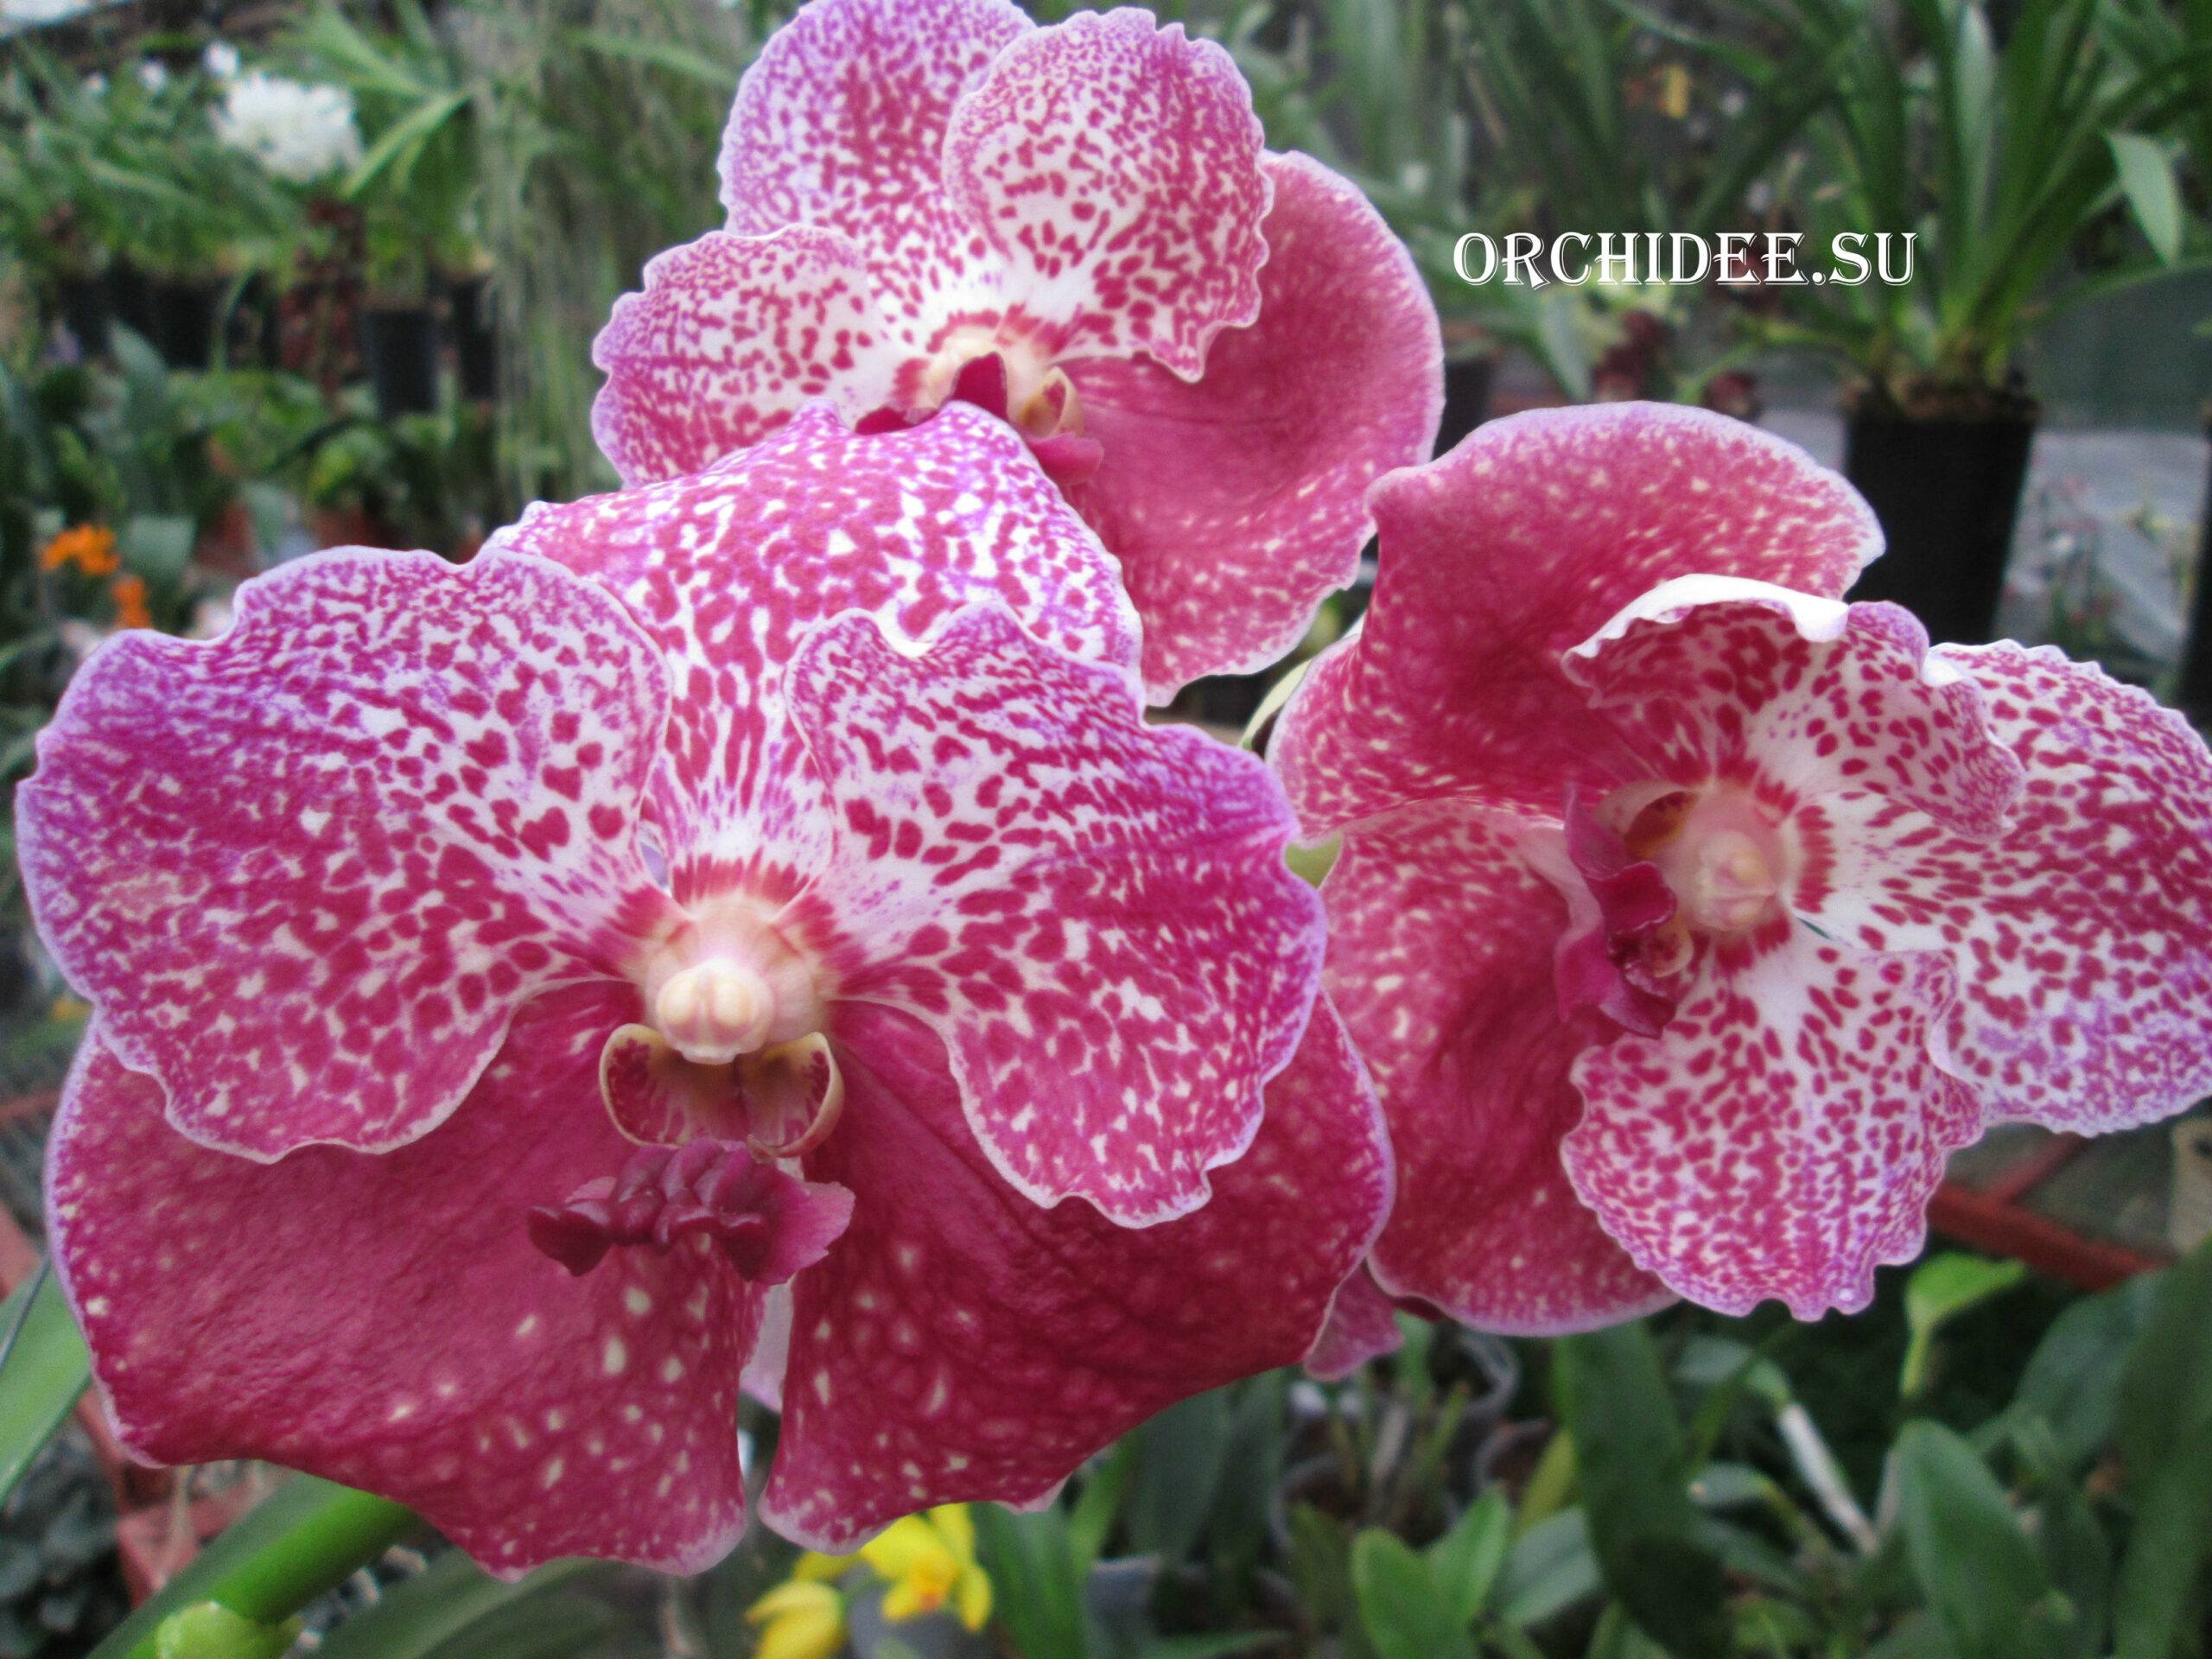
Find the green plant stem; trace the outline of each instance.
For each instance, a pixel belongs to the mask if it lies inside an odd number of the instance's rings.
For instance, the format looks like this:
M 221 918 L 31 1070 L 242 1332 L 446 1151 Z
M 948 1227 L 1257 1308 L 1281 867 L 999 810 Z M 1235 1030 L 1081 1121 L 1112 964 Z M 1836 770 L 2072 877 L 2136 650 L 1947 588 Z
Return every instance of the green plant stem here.
M 91 1659 L 156 1659 L 160 1625 L 183 1607 L 213 1600 L 258 1624 L 278 1624 L 376 1558 L 420 1524 L 411 1510 L 397 1503 L 312 1477 L 296 1476 L 225 1532 L 103 1642 Z

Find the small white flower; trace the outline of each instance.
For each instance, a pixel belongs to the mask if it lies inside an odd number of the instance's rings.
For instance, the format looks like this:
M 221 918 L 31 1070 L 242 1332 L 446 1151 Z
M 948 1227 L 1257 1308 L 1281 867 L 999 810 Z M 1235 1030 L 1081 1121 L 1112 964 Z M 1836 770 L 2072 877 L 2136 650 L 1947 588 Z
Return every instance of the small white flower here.
M 240 62 L 239 54 L 236 47 L 220 39 L 209 41 L 203 53 L 203 65 L 207 73 L 218 79 L 228 81 L 238 73 Z
M 163 64 L 157 60 L 147 59 L 140 61 L 136 67 L 136 77 L 142 87 L 150 93 L 158 93 L 168 85 L 169 78 L 168 71 Z
M 291 182 L 304 183 L 358 162 L 363 151 L 350 93 L 333 86 L 307 86 L 254 69 L 230 80 L 223 106 L 211 114 L 215 131 L 223 143 L 251 152 L 271 173 Z

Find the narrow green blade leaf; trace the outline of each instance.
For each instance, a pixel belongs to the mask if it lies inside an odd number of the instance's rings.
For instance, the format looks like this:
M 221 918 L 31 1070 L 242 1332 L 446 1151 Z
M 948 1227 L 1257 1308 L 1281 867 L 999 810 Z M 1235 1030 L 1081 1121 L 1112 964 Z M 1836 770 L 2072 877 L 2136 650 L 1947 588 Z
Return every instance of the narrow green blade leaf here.
M 1515 1540 L 1495 1588 L 1497 1616 L 1513 1627 L 1537 1624 L 1599 1591 L 1600 1577 L 1584 1512 L 1577 1507 L 1549 1516 Z
M 1689 1497 L 1681 1433 L 1650 1337 L 1639 1322 L 1560 1341 L 1554 1356 L 1565 1414 L 1573 1432 L 1590 1534 L 1608 1588 L 1645 1632 L 1685 1657 L 1724 1652 L 1729 1642 L 1720 1562 L 1700 1537 L 1696 1512 Z
M 388 1590 L 377 1604 L 349 1618 L 331 1631 L 318 1651 L 327 1659 L 426 1659 L 445 1643 L 515 1604 L 569 1581 L 599 1565 L 581 1560 L 550 1562 L 516 1583 L 505 1583 L 483 1572 L 464 1553 L 454 1549 L 441 1556 L 427 1571 Z
M 2138 221 L 2162 263 L 2171 265 L 2180 257 L 2183 226 L 2181 197 L 2171 161 L 2164 147 L 2154 139 L 2138 134 L 2113 132 L 2105 135 L 2112 150 L 2121 188 Z
M 89 1356 L 69 1312 L 59 1282 L 49 1272 L 22 1286 L 0 1306 L 0 1337 L 16 1330 L 15 1344 L 0 1374 L 0 1500 L 5 1500 L 38 1453 L 57 1431 L 90 1382 Z
M 1368 1529 L 1357 1536 L 1351 1549 L 1351 1573 L 1361 1618 L 1378 1659 L 1475 1659 L 1471 1637 L 1433 1578 L 1427 1563 L 1395 1535 L 1380 1529 Z
M 1226 1448 L 1229 1423 L 1228 1390 L 1216 1389 L 1185 1400 L 1159 1414 L 1136 1432 L 1139 1450 L 1124 1516 L 1131 1543 L 1138 1553 L 1155 1554 L 1170 1568 L 1182 1561 L 1198 1538 L 1213 1505 Z
M 995 1615 L 1024 1659 L 1089 1659 L 1091 1645 L 1084 1601 L 1084 1580 L 1070 1539 L 1065 1518 L 1057 1504 L 1034 1514 L 1020 1515 L 995 1503 L 976 1503 L 969 1510 L 976 1523 L 981 1562 L 993 1581 Z
M 1900 1517 L 1909 1559 L 1929 1607 L 1951 1639 L 1959 1659 L 2018 1659 L 2024 1653 L 2031 1610 L 2050 1588 L 2036 1553 L 1995 1478 L 1972 1448 L 1954 1432 L 1925 1420 L 1907 1424 L 1895 1451 Z
M 2196 1578 L 2212 1546 L 2212 1243 L 2207 1243 L 2168 1273 L 2147 1325 L 2126 1362 L 2119 1395 L 2118 1437 L 2135 1519 L 2118 1582 L 2113 1636 L 2119 1659 L 2166 1659 L 2184 1618 Z

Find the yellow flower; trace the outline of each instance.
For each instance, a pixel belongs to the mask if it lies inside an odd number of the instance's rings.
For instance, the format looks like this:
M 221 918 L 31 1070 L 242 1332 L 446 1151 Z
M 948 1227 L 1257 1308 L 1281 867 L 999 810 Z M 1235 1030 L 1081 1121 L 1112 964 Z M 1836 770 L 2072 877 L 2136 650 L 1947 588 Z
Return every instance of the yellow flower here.
M 113 531 L 101 525 L 80 524 L 65 530 L 55 536 L 40 553 L 41 567 L 51 570 L 66 564 L 74 564 L 87 575 L 100 576 L 113 574 L 119 567 Z
M 861 1548 L 861 1558 L 893 1586 L 881 1605 L 886 1618 L 897 1621 L 934 1611 L 951 1599 L 962 1624 L 970 1631 L 980 1631 L 989 1618 L 992 1599 L 990 1581 L 975 1559 L 975 1530 L 965 1504 L 950 1504 L 899 1520 Z
M 845 1635 L 843 1597 L 828 1584 L 796 1577 L 764 1594 L 744 1615 L 749 1623 L 764 1625 L 755 1651 L 755 1659 L 828 1659 L 842 1645 Z

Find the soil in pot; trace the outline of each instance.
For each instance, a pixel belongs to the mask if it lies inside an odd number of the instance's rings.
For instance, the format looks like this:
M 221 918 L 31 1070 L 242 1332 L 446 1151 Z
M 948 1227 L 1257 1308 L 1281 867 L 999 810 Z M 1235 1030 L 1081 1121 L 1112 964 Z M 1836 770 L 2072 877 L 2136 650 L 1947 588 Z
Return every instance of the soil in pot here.
M 404 414 L 435 413 L 437 408 L 438 333 L 435 315 L 426 307 L 366 308 L 356 315 L 361 346 L 380 418 L 389 421 Z
M 1848 596 L 1854 601 L 1890 600 L 1908 607 L 1922 620 L 1933 640 L 1978 643 L 1991 639 L 2035 429 L 2032 415 L 1998 419 L 1909 419 L 1866 411 L 1852 416 L 1847 429 L 1845 474 L 1869 502 L 1881 522 L 1887 551 L 1866 569 Z

